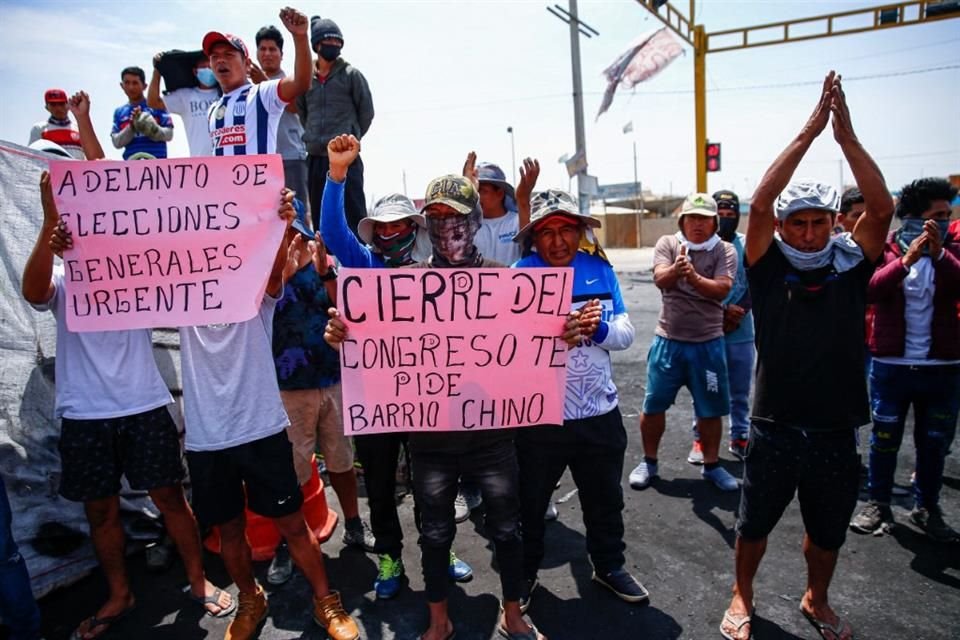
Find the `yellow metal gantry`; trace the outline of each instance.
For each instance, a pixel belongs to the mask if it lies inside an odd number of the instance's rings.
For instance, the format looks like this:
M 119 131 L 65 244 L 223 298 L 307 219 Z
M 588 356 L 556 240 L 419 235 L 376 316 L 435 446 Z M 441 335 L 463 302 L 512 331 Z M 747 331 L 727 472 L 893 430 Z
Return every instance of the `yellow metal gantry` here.
M 694 64 L 696 172 L 697 191 L 704 192 L 707 188 L 706 155 L 706 100 L 705 79 L 706 54 L 845 35 L 856 33 L 907 26 L 944 19 L 960 17 L 960 11 L 955 2 L 944 0 L 935 2 L 927 1 L 895 2 L 879 6 L 707 33 L 704 26 L 695 24 L 694 0 L 690 0 L 688 16 L 684 15 L 669 3 L 653 0 L 636 0 L 694 49 Z

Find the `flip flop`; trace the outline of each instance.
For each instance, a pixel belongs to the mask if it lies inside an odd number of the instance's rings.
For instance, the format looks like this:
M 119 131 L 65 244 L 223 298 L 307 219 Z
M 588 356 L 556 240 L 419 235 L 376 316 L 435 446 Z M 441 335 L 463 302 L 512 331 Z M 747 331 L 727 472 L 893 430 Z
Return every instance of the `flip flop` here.
M 213 604 L 217 606 L 221 606 L 219 602 L 220 597 L 224 592 L 217 587 L 213 595 L 204 597 L 195 595 L 188 591 L 189 598 L 202 606 L 207 616 L 215 618 L 220 618 L 228 616 L 236 610 L 238 604 L 236 599 L 231 596 L 230 604 L 225 607 L 221 607 L 220 612 L 214 613 L 207 609 L 206 605 Z
M 731 613 L 729 609 L 724 613 L 723 621 L 720 626 L 720 634 L 727 640 L 737 640 L 736 636 L 738 636 L 744 625 L 751 624 L 752 620 L 751 615 L 739 616 Z M 724 622 L 735 628 L 734 635 L 727 633 L 724 629 Z M 753 639 L 752 628 L 747 640 Z
M 854 640 L 853 630 L 844 620 L 837 616 L 837 622 L 834 626 L 815 617 L 815 615 L 807 611 L 801 607 L 800 609 L 802 614 L 817 631 L 821 638 L 825 640 L 842 640 L 844 631 L 850 631 L 849 640 Z M 826 635 L 829 631 L 832 637 Z
M 530 624 L 531 628 L 530 632 L 518 633 L 511 632 L 501 623 L 499 623 L 497 628 L 499 635 L 508 640 L 539 640 L 542 636 L 534 625 Z
M 98 618 L 95 614 L 84 621 L 89 623 L 86 632 L 81 633 L 79 629 L 82 624 L 78 626 L 70 636 L 69 640 L 83 640 L 85 635 L 92 632 L 99 627 L 105 627 L 94 638 L 98 638 L 107 633 L 112 625 L 126 617 L 134 608 L 134 606 L 130 606 L 119 613 L 115 615 Z

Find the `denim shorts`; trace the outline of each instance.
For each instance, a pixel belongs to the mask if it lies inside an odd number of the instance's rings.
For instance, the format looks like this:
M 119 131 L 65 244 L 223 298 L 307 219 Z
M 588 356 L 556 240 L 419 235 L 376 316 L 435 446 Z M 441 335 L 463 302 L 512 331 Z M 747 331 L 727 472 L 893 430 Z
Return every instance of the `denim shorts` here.
M 730 411 L 729 388 L 725 342 L 723 337 L 700 343 L 685 342 L 654 336 L 647 358 L 647 383 L 643 406 L 643 414 L 654 415 L 663 413 L 674 403 L 678 392 L 682 386 L 686 386 L 693 397 L 697 418 L 710 418 L 728 415 Z

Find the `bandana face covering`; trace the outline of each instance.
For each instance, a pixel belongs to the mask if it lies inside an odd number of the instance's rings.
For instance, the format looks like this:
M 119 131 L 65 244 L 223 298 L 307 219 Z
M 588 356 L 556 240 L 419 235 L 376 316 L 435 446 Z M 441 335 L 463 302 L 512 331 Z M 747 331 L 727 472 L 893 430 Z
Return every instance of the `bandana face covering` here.
M 407 231 L 386 236 L 375 234 L 373 238 L 374 245 L 382 253 L 386 267 L 395 267 L 413 263 L 412 252 L 416 239 L 416 226 L 411 224 Z
M 809 271 L 822 268 L 831 265 L 838 274 L 852 269 L 864 259 L 863 253 L 859 246 L 853 240 L 851 234 L 845 233 L 831 237 L 824 249 L 816 252 L 805 252 L 797 250 L 784 242 L 779 232 L 775 232 L 774 238 L 783 255 L 794 268 L 800 271 Z
M 896 233 L 896 239 L 902 253 L 906 253 L 911 243 L 923 233 L 923 228 L 926 220 L 921 218 L 903 218 L 901 222 L 901 226 Z M 945 243 L 950 221 L 948 220 L 936 220 L 939 230 L 942 243 Z M 924 247 L 923 255 L 929 255 L 928 249 L 928 245 Z
M 454 215 L 443 217 L 427 216 L 426 220 L 429 233 L 433 246 L 433 252 L 434 262 L 441 265 L 460 266 L 470 263 L 474 264 L 479 262 L 480 258 L 479 252 L 474 245 L 474 238 L 479 226 L 479 208 L 467 215 Z
M 687 240 L 681 231 L 679 231 L 674 235 L 680 243 L 686 247 L 688 251 L 709 251 L 715 248 L 716 246 L 721 240 L 719 235 L 715 234 L 703 243 L 693 243 Z

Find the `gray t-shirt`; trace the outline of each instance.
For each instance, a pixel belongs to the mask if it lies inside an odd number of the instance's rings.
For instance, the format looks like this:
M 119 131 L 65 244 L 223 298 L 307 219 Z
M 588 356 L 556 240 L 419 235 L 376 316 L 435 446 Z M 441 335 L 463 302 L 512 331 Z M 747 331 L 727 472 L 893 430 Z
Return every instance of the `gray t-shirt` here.
M 662 306 L 655 334 L 668 339 L 689 342 L 703 342 L 723 336 L 723 314 L 722 301 L 708 298 L 699 293 L 686 280 L 680 279 L 671 289 L 661 290 Z M 711 251 L 688 251 L 687 255 L 697 273 L 711 279 L 726 275 L 732 282 L 736 275 L 737 263 L 737 254 L 733 245 L 722 240 Z M 674 263 L 680 248 L 680 242 L 674 234 L 660 237 L 654 248 L 654 269 L 659 265 L 670 265 Z
M 258 440 L 283 431 L 289 423 L 280 395 L 272 351 L 273 316 L 278 299 L 264 295 L 259 314 L 244 322 L 221 325 L 180 327 L 182 377 L 186 434 L 185 449 L 189 451 L 216 451 Z
M 285 110 L 280 117 L 277 133 L 277 151 L 281 156 L 283 160 L 303 160 L 307 157 L 305 145 L 302 140 L 303 130 L 297 114 Z M 285 78 L 285 74 L 282 70 L 278 75 L 274 76 L 271 80 Z

